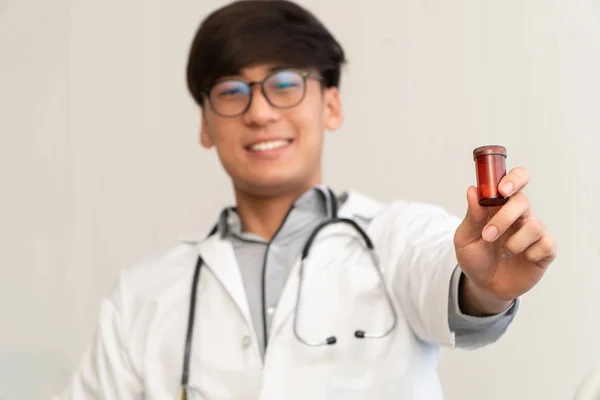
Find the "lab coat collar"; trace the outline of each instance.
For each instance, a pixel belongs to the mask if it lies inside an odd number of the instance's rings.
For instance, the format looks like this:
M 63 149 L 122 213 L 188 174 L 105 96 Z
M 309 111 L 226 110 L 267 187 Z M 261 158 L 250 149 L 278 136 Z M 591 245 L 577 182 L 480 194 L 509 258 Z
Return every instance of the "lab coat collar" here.
M 244 318 L 250 330 L 254 331 L 247 299 L 240 270 L 234 252 L 233 247 L 229 241 L 221 239 L 220 235 L 212 235 L 205 240 L 195 244 L 199 254 L 202 258 L 204 262 L 204 267 L 208 268 L 217 278 L 229 294 L 237 306 Z

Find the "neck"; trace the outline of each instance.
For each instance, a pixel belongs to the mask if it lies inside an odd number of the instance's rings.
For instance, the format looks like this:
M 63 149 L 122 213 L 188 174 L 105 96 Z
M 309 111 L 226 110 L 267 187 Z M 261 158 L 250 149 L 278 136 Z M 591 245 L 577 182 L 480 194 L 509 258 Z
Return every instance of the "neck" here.
M 236 204 L 236 210 L 241 220 L 243 231 L 258 234 L 263 238 L 270 241 L 273 237 L 283 222 L 287 214 L 292 206 L 299 197 L 315 185 L 307 185 L 297 188 L 296 190 L 269 196 L 252 194 L 235 188 Z

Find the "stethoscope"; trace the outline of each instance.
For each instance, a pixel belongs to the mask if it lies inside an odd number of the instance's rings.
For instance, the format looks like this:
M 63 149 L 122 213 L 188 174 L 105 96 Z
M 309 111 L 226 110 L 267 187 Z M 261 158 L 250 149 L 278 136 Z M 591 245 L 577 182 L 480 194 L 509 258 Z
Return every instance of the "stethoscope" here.
M 337 343 L 337 336 L 330 336 L 321 340 L 313 341 L 306 340 L 300 335 L 298 327 L 298 317 L 301 303 L 304 271 L 305 262 L 315 239 L 322 229 L 330 225 L 338 223 L 350 225 L 361 237 L 371 256 L 373 267 L 378 275 L 379 281 L 379 286 L 384 292 L 387 304 L 392 314 L 392 323 L 389 328 L 382 332 L 372 333 L 357 329 L 354 333 L 354 337 L 358 339 L 371 338 L 377 339 L 387 337 L 397 326 L 397 314 L 390 294 L 380 267 L 380 262 L 374 248 L 373 242 L 365 231 L 353 219 L 338 217 L 338 206 L 337 199 L 332 191 L 328 190 L 331 201 L 331 217 L 317 226 L 312 232 L 302 250 L 299 268 L 299 284 L 294 315 L 293 331 L 296 338 L 305 345 L 314 347 L 332 345 Z M 184 351 L 184 358 L 180 391 L 177 400 L 192 400 L 194 396 L 188 387 L 189 377 L 189 368 L 192 346 L 192 340 L 194 325 L 198 280 L 203 261 L 200 255 L 197 260 L 193 276 L 190 299 L 186 337 Z M 216 233 L 217 227 L 215 226 L 209 235 L 210 236 Z

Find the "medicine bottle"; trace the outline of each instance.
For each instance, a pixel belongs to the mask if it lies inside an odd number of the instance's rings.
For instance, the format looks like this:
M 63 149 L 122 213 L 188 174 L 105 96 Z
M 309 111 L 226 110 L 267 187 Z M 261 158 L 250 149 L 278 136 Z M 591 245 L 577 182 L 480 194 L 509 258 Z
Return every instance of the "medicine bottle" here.
M 506 156 L 507 158 L 506 148 L 502 146 L 492 145 L 490 146 L 484 146 L 476 148 L 473 152 L 473 156 L 476 166 L 476 171 L 478 191 L 478 201 L 481 206 L 501 206 L 509 200 L 501 194 L 498 188 L 500 181 L 506 174 Z

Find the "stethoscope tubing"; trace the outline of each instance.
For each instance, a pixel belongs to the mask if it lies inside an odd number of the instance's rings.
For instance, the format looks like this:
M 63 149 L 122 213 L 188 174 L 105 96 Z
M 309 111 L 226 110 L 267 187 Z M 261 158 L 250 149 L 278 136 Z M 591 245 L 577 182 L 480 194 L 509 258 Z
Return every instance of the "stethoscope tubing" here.
M 338 207 L 335 195 L 329 190 L 331 202 L 331 218 L 321 223 L 312 232 L 303 248 L 299 271 L 299 283 L 295 308 L 293 329 L 295 337 L 302 343 L 309 346 L 316 346 L 333 345 L 337 343 L 337 337 L 331 336 L 319 341 L 310 341 L 303 338 L 298 329 L 298 317 L 301 306 L 305 262 L 308 257 L 314 241 L 319 233 L 327 226 L 338 223 L 348 224 L 360 235 L 372 258 L 374 268 L 377 272 L 381 288 L 385 295 L 387 303 L 392 315 L 392 324 L 383 332 L 375 333 L 358 330 L 354 331 L 354 337 L 358 339 L 371 338 L 383 338 L 389 335 L 397 326 L 397 315 L 391 295 L 387 287 L 383 273 L 380 267 L 380 261 L 375 251 L 373 242 L 366 232 L 353 220 L 346 218 L 338 218 L 337 213 Z M 184 350 L 184 356 L 181 380 L 181 387 L 178 396 L 178 400 L 188 400 L 189 367 L 192 350 L 193 335 L 197 300 L 197 289 L 201 270 L 204 263 L 202 257 L 198 256 L 195 267 L 192 282 Z M 210 236 L 216 233 L 217 227 L 215 226 L 209 235 Z

